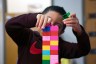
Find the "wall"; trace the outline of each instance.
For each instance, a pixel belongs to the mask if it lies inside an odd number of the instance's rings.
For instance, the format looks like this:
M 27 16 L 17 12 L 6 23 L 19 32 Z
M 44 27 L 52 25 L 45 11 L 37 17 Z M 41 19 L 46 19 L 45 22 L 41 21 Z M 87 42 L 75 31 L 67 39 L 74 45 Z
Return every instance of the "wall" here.
M 3 64 L 4 54 L 4 41 L 3 37 L 4 39 L 3 35 L 4 31 L 3 33 L 3 20 L 2 16 L 3 18 L 2 14 L 2 10 L 3 12 L 2 7 L 2 0 L 0 0 L 0 64 Z

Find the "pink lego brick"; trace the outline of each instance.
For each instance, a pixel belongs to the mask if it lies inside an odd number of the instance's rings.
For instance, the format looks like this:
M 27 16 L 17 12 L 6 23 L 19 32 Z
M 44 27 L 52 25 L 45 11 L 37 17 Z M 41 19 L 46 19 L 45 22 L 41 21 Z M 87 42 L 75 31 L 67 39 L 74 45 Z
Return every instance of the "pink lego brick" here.
M 58 40 L 58 36 L 50 36 L 50 40 Z
M 58 60 L 58 55 L 50 55 L 50 59 L 54 60 Z
M 50 41 L 50 36 L 43 36 L 43 41 Z
M 51 50 L 57 50 L 58 52 L 58 46 L 50 46 L 51 48 Z
M 51 55 L 50 58 L 50 64 L 59 64 L 58 61 L 59 63 L 58 56 L 59 55 Z
M 51 31 L 58 31 L 58 26 L 56 24 L 55 26 L 51 26 Z
M 58 61 L 59 60 L 52 60 L 51 59 L 50 64 L 59 64 Z

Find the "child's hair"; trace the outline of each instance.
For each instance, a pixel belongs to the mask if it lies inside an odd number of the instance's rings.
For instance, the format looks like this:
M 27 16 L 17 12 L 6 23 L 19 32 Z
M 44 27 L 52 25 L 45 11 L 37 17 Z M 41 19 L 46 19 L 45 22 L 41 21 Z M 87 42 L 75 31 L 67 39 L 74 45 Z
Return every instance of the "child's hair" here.
M 42 13 L 43 14 L 45 14 L 50 11 L 54 11 L 60 14 L 61 15 L 67 14 L 66 13 L 66 12 L 63 7 L 57 6 L 50 6 L 46 8 Z M 65 23 L 62 30 L 64 30 L 66 26 Z
M 48 7 L 41 13 L 45 14 L 50 11 L 55 11 L 62 15 L 66 14 L 66 12 L 63 7 L 57 6 L 50 6 Z

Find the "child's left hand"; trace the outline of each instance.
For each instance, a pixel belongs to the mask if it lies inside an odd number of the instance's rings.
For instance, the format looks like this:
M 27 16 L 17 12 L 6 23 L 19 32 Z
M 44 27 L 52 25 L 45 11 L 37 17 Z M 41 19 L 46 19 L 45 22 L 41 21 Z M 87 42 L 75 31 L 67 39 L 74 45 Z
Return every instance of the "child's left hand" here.
M 80 35 L 82 32 L 82 30 L 80 26 L 78 18 L 77 19 L 76 14 L 71 14 L 69 18 L 63 20 L 64 24 L 66 24 L 66 26 L 72 27 L 74 31 L 78 33 Z

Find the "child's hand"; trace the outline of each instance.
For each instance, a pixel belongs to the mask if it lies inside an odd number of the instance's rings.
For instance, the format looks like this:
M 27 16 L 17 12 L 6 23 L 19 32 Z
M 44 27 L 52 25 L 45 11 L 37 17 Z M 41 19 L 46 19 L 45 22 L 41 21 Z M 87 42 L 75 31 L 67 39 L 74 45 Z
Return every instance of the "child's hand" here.
M 44 29 L 46 25 L 47 24 L 51 23 L 52 19 L 49 17 L 42 14 L 38 14 L 37 16 L 37 20 L 36 27 L 41 28 L 39 29 Z
M 73 30 L 80 34 L 81 34 L 82 30 L 80 26 L 79 22 L 76 16 L 76 14 L 72 14 L 71 16 L 70 14 L 70 17 L 64 20 L 63 21 L 65 25 L 66 23 L 66 26 L 69 26 L 73 28 Z

